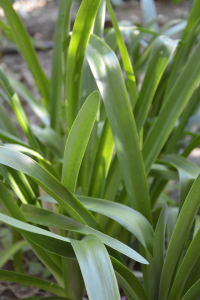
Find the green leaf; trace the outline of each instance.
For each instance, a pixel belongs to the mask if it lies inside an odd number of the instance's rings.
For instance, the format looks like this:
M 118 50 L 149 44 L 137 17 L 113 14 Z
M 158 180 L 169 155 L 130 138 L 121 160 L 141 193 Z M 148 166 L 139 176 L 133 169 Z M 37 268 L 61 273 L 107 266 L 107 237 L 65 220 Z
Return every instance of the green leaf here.
M 195 181 L 182 207 L 171 238 L 162 272 L 159 294 L 159 299 L 166 300 L 169 290 L 171 281 L 175 268 L 177 262 L 187 236 L 190 230 L 197 212 L 199 207 L 200 187 L 199 189 L 200 181 L 200 174 Z
M 171 237 L 172 235 L 175 227 L 179 212 L 179 208 L 177 207 L 169 207 L 168 210 L 167 228 L 167 241 L 168 247 L 171 239 Z
M 49 152 L 58 158 L 62 158 L 63 156 L 63 149 L 64 147 L 63 138 L 59 136 L 57 132 L 53 129 L 49 127 L 42 129 L 40 127 L 34 126 L 33 128 L 33 132 L 34 134 L 37 138 L 45 147 Z
M 16 137 L 19 137 L 18 133 L 10 117 L 7 113 L 3 106 L 4 105 L 0 105 L 0 127 L 8 133 Z
M 173 154 L 162 157 L 164 158 L 163 159 L 163 160 L 168 162 L 168 163 L 176 168 L 179 174 L 180 188 L 180 201 L 179 206 L 181 210 L 181 208 L 187 196 L 192 185 L 199 174 L 200 172 L 200 168 L 196 165 L 190 161 L 181 156 Z
M 119 188 L 119 186 L 122 180 L 122 176 L 120 166 L 118 160 L 117 155 L 115 155 L 111 163 L 111 164 L 106 181 L 104 193 L 103 198 L 112 201 L 114 201 L 117 194 L 117 192 Z
M 135 260 L 139 260 L 144 261 L 136 252 L 122 243 L 90 227 L 77 222 L 65 216 L 49 211 L 32 206 L 28 205 L 23 205 L 22 210 L 29 222 L 30 222 L 50 227 L 62 229 L 76 232 L 81 234 L 86 235 L 92 234 L 97 236 L 103 243 L 112 248 L 130 257 Z
M 159 179 L 170 180 L 179 180 L 178 172 L 173 168 L 173 169 L 164 165 L 156 163 L 152 165 L 149 175 L 151 178 L 151 176 Z M 159 162 L 161 162 L 160 159 Z
M 139 132 L 143 127 L 152 101 L 159 83 L 165 69 L 176 47 L 176 43 L 172 40 L 167 37 L 163 36 L 159 36 L 156 40 L 151 52 L 149 59 L 148 64 L 146 71 L 144 80 L 138 97 L 136 106 L 134 110 L 135 119 L 138 131 Z
M 188 277 L 190 272 L 199 256 L 200 248 L 199 242 L 200 234 L 200 230 L 198 230 L 198 231 L 191 243 L 184 258 L 175 278 L 168 298 L 169 300 L 173 300 L 180 299 L 186 281 Z
M 158 118 L 153 126 L 151 131 L 147 137 L 143 149 L 143 155 L 145 163 L 145 167 L 148 174 L 151 166 L 157 157 L 165 143 L 171 132 L 176 122 L 193 93 L 195 89 L 200 78 L 200 42 L 189 59 L 182 73 L 178 79 L 174 87 L 168 97 L 165 104 L 160 113 Z
M 59 133 L 60 129 L 60 114 L 62 95 L 63 71 L 63 41 L 64 29 L 67 36 L 69 33 L 70 18 L 69 18 L 71 10 L 72 0 L 61 0 L 59 4 L 59 10 L 58 17 L 55 29 L 54 38 L 53 56 L 52 61 L 52 74 L 50 90 L 50 100 L 49 98 L 51 121 L 51 127 Z
M 105 43 L 92 34 L 88 45 L 86 55 L 90 66 L 96 81 L 105 105 L 115 144 L 118 157 L 130 202 L 132 207 L 133 207 L 141 213 L 151 222 L 151 214 L 149 197 L 148 192 L 147 180 L 142 157 L 135 123 L 122 74 L 117 57 L 114 53 Z
M 137 97 L 137 89 L 136 82 L 133 69 L 129 55 L 124 41 L 115 16 L 110 0 L 106 0 L 107 7 L 110 15 L 111 19 L 115 32 L 118 45 L 120 52 L 123 65 L 126 74 L 127 84 L 128 90 L 130 94 L 130 100 L 132 107 L 132 109 L 135 105 Z
M 13 150 L 24 153 L 24 154 L 28 154 L 36 158 L 44 168 L 48 171 L 54 176 L 58 179 L 60 179 L 60 175 L 57 172 L 53 167 L 49 161 L 44 159 L 44 157 L 42 156 L 37 152 L 31 149 L 20 145 L 14 144 L 6 144 L 5 142 L 4 146 Z
M 187 292 L 183 297 L 183 298 L 180 299 L 182 300 L 196 300 L 200 293 L 200 280 L 198 280 Z
M 65 296 L 65 292 L 64 289 L 54 284 L 54 283 L 43 280 L 29 276 L 14 272 L 10 271 L 0 270 L 0 280 L 3 281 L 8 281 L 14 283 L 19 283 L 19 284 L 32 286 L 41 289 L 43 289 L 59 296 L 63 297 Z
M 94 161 L 95 159 L 96 151 L 98 144 L 97 126 L 97 122 L 95 122 L 91 134 L 90 138 L 88 142 L 81 166 L 80 168 L 78 182 L 78 186 L 80 186 L 81 187 L 82 195 L 88 195 L 91 179 L 93 168 Z
M 167 30 L 163 32 L 163 34 L 169 37 L 175 36 L 181 32 L 186 28 L 187 22 L 185 19 L 184 22 L 181 18 L 179 21 L 178 19 L 178 24 L 176 24 L 171 27 Z
M 102 0 L 99 6 L 95 20 L 94 25 L 93 33 L 101 38 L 103 37 L 104 28 L 105 22 L 106 9 L 106 5 L 105 0 Z
M 193 139 L 195 140 L 192 140 L 192 141 L 185 149 L 181 155 L 184 157 L 190 156 L 189 155 L 192 151 L 194 149 L 200 144 L 200 134 L 199 136 L 195 136 L 197 137 Z
M 30 147 L 31 146 L 19 138 L 14 135 L 10 134 L 7 130 L 0 129 L 0 137 L 1 139 L 6 141 L 12 143 L 18 144 L 26 147 Z
M 20 241 L 12 245 L 3 252 L 0 253 L 0 268 L 2 268 L 7 261 L 20 250 L 26 245 L 27 245 L 27 242 L 25 241 Z
M 74 252 L 71 246 L 71 239 L 65 238 L 51 232 L 32 225 L 19 221 L 15 219 L 2 214 L 0 214 L 0 220 L 4 223 L 10 226 L 11 226 L 20 232 L 23 236 L 37 245 L 48 251 L 60 256 L 76 259 L 75 258 Z
M 36 100 L 26 87 L 18 81 L 12 78 L 10 78 L 10 80 L 11 84 L 18 94 L 22 96 L 24 100 L 28 103 L 36 115 L 38 116 L 45 126 L 49 126 L 50 124 L 49 114 L 46 108 Z
M 170 93 L 179 76 L 184 68 L 185 65 L 193 49 L 193 47 L 196 42 L 197 37 L 200 31 L 200 21 L 199 17 L 196 21 L 196 22 L 189 32 L 185 39 L 183 43 L 179 43 L 179 45 L 174 58 L 171 71 L 170 76 L 167 83 L 167 87 L 165 91 L 165 96 L 163 102 L 164 105 L 167 100 L 168 94 Z
M 9 2 L 11 1 L 4 0 L 0 0 L 0 5 L 4 11 L 7 20 L 10 27 L 10 31 L 13 39 L 15 43 L 18 47 L 26 62 L 34 78 L 37 87 L 40 93 L 44 100 L 46 105 L 48 104 L 49 96 L 49 83 L 47 78 L 43 72 L 40 65 L 37 57 L 29 37 L 27 32 L 19 17 L 13 8 L 11 3 Z
M 123 289 L 123 290 L 127 290 L 129 294 L 130 295 L 133 297 L 129 299 L 148 300 L 147 296 L 141 284 L 135 275 L 126 267 L 118 261 L 115 258 L 111 257 L 111 260 L 118 280 Z
M 0 181 L 0 186 L 1 194 L 0 192 L 1 201 L 4 206 L 10 215 L 15 218 L 23 222 L 20 222 L 23 224 L 23 228 L 27 228 L 26 227 L 27 224 L 23 223 L 28 221 L 16 203 L 12 198 L 7 190 L 1 182 Z M 61 271 L 59 269 L 49 257 L 44 250 L 39 247 L 28 239 L 27 240 L 32 249 L 38 257 L 50 271 L 61 285 L 63 284 L 61 275 Z M 16 221 L 17 220 L 9 218 L 11 219 L 10 220 Z
M 135 235 L 142 245 L 152 254 L 153 250 L 153 236 L 154 236 L 152 228 L 150 224 L 143 215 L 127 206 L 117 203 L 106 200 L 99 199 L 80 196 L 76 196 L 87 209 L 104 215 L 114 220 L 124 227 L 134 235 Z M 38 199 L 55 203 L 55 200 L 48 196 L 43 196 Z
M 192 8 L 190 12 L 190 14 L 188 20 L 187 25 L 181 37 L 182 40 L 185 40 L 188 35 L 192 29 L 194 25 L 199 18 L 200 14 L 200 0 L 194 0 Z
M 32 188 L 25 175 L 22 173 L 18 171 L 2 165 L 0 165 L 0 172 L 3 176 L 4 178 L 22 202 L 23 203 L 35 204 L 36 199 L 36 196 Z
M 27 156 L 23 154 L 4 147 L 0 146 L 0 163 L 22 172 L 28 175 L 34 179 L 43 189 L 48 194 L 57 200 L 62 207 L 76 220 L 82 223 L 86 223 L 90 226 L 96 229 L 101 231 L 101 229 L 91 214 L 87 210 L 60 182 L 36 162 Z
M 100 300 L 104 299 L 115 300 L 120 300 L 120 296 L 116 278 L 114 272 L 109 256 L 104 246 L 100 240 L 96 236 L 92 235 L 89 235 L 81 241 L 73 241 L 72 244 L 77 257 L 86 287 L 90 300 Z
M 111 129 L 108 120 L 106 120 L 103 127 L 99 141 L 97 150 L 91 179 L 89 192 L 89 196 L 94 197 L 100 198 L 103 197 L 104 187 L 105 187 L 106 179 L 110 165 L 114 148 L 114 143 Z
M 142 11 L 145 24 L 145 25 L 149 23 L 151 20 L 156 18 L 157 17 L 156 8 L 154 1 L 155 0 L 140 0 L 141 5 L 141 9 Z M 158 25 L 156 22 L 153 26 L 154 31 L 157 32 L 158 30 Z
M 6 210 L 9 214 L 11 216 L 15 218 L 24 222 L 27 222 L 27 220 L 23 213 L 21 211 L 17 204 L 11 196 L 7 189 L 6 188 L 0 180 L 0 202 L 2 203 Z
M 5 73 L 1 67 L 0 68 L 0 82 L 4 88 L 6 92 L 6 93 L 10 100 L 11 106 L 17 117 L 22 129 L 27 137 L 31 146 L 32 146 L 34 150 L 38 150 L 38 145 L 36 140 L 34 136 L 30 127 L 30 125 L 27 118 L 20 101 L 17 95 L 14 91 Z M 1 1 L 0 3 L 1 5 Z
M 95 0 L 97 1 L 89 0 L 83 0 L 79 9 L 74 25 L 70 43 L 68 57 L 68 61 L 66 75 L 66 98 L 65 100 L 67 124 L 67 132 L 68 134 L 76 116 L 79 105 L 80 98 L 81 79 L 82 69 L 85 52 L 89 39 L 92 28 L 101 0 Z
M 193 94 L 187 106 L 181 116 L 180 119 L 179 125 L 174 129 L 172 135 L 171 135 L 166 147 L 165 152 L 167 154 L 171 154 L 174 149 L 178 141 L 182 135 L 185 128 L 187 124 L 189 119 L 193 113 L 195 109 L 198 106 L 200 93 L 200 87 L 198 87 Z
M 80 167 L 86 147 L 94 124 L 97 112 L 99 107 L 100 98 L 98 92 L 93 92 L 88 98 L 83 105 L 73 124 L 69 134 L 65 148 L 64 159 L 63 157 L 62 178 L 62 182 L 64 186 L 66 186 L 73 194 L 75 191 L 76 183 Z
M 155 292 L 156 296 L 156 299 L 158 299 L 159 289 L 160 279 L 164 262 L 165 250 L 165 238 L 166 228 L 168 213 L 168 208 L 165 204 L 161 212 L 156 226 L 154 238 L 153 253 L 155 268 L 155 274 L 156 288 Z

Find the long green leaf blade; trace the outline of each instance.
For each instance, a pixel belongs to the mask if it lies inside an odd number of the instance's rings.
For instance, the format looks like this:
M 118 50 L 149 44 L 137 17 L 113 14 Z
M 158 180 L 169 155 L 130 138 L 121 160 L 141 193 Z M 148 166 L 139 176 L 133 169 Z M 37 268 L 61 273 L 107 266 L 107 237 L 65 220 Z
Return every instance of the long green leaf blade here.
M 136 260 L 140 257 L 137 253 L 136 254 L 134 250 L 132 250 L 122 243 L 90 227 L 77 222 L 65 216 L 49 211 L 32 206 L 27 205 L 23 205 L 22 210 L 29 222 L 30 222 L 46 226 L 51 227 L 67 230 L 76 232 L 81 234 L 86 235 L 92 234 L 97 236 L 103 243 L 112 248 L 130 257 L 130 256 Z M 144 261 L 146 260 L 141 260 Z
M 168 295 L 170 285 L 174 270 L 186 238 L 192 225 L 200 204 L 199 202 L 200 194 L 200 174 L 195 181 L 185 201 L 181 210 L 172 235 L 164 264 L 161 278 L 159 294 L 159 299 L 166 300 Z
M 90 185 L 89 196 L 91 197 L 102 198 L 107 177 L 114 148 L 114 143 L 111 129 L 108 120 L 106 120 L 103 127 L 99 141 L 95 159 Z
M 50 195 L 57 200 L 62 207 L 70 214 L 74 217 L 74 219 L 82 223 L 86 223 L 92 227 L 96 228 L 96 229 L 101 231 L 101 229 L 91 214 L 87 210 L 60 182 L 36 162 L 27 156 L 23 154 L 4 147 L 0 145 L 0 163 L 22 172 L 30 176 Z
M 157 88 L 163 73 L 176 47 L 176 43 L 172 40 L 164 36 L 159 36 L 156 40 L 150 56 L 144 80 L 138 97 L 136 106 L 134 110 L 135 119 L 138 131 L 139 132 L 144 125 L 150 106 Z
M 0 253 L 0 268 L 2 268 L 7 261 L 20 250 L 26 245 L 27 245 L 27 242 L 25 241 L 20 241 L 16 243 L 7 248 L 5 251 Z
M 116 278 L 114 272 L 109 256 L 103 244 L 97 237 L 92 235 L 89 235 L 81 241 L 73 241 L 72 244 L 76 254 L 81 270 L 86 287 L 90 300 L 100 300 L 104 299 L 115 300 L 120 300 L 120 296 Z
M 17 204 L 11 196 L 10 194 L 2 182 L 0 180 L 0 202 L 2 203 L 6 210 L 9 214 L 11 216 L 15 218 L 24 222 L 27 222 L 27 220 L 26 218 L 20 209 Z
M 64 186 L 66 186 L 73 194 L 75 191 L 76 183 L 82 159 L 90 136 L 94 123 L 99 106 L 100 98 L 98 92 L 93 92 L 88 98 L 83 105 L 78 115 L 73 124 L 68 137 L 65 149 L 62 172 L 62 182 Z
M 189 248 L 178 271 L 177 275 L 173 283 L 168 299 L 171 300 L 180 299 L 185 283 L 189 275 L 189 274 L 193 267 L 196 261 L 199 256 L 200 248 L 199 242 L 200 234 L 200 230 L 198 230 L 198 231 L 191 243 Z
M 159 116 L 146 140 L 144 144 L 143 151 L 143 156 L 144 158 L 146 171 L 149 172 L 151 166 L 157 157 L 159 153 L 164 145 L 172 130 L 176 122 L 193 93 L 200 79 L 200 42 L 189 59 L 182 73 L 178 79 L 174 87 L 169 95 L 167 100 Z
M 0 68 L 0 82 L 4 88 L 10 100 L 11 106 L 14 111 L 23 130 L 28 139 L 30 144 L 33 148 L 34 150 L 38 150 L 38 145 L 36 140 L 33 134 L 29 123 L 23 108 L 19 99 L 17 95 L 13 89 L 5 73 L 1 67 Z
M 23 285 L 27 285 L 43 289 L 59 296 L 63 297 L 65 296 L 65 292 L 64 289 L 58 286 L 51 282 L 46 281 L 41 279 L 35 278 L 34 277 L 25 275 L 10 271 L 2 270 L 0 270 L 0 280 L 3 281 L 8 281 L 21 284 Z
M 168 163 L 176 168 L 179 174 L 180 186 L 180 202 L 179 206 L 181 210 L 181 208 L 187 196 L 192 185 L 199 174 L 200 172 L 200 168 L 196 165 L 190 161 L 189 161 L 183 157 L 175 154 L 171 154 L 163 157 L 163 160 L 168 162 Z
M 63 37 L 64 25 L 66 31 L 69 31 L 70 15 L 72 0 L 61 0 L 59 4 L 59 12 L 55 30 L 54 37 L 53 59 L 52 60 L 52 73 L 50 93 L 50 99 L 49 106 L 50 104 L 51 126 L 52 128 L 59 133 L 60 129 L 60 116 L 61 102 L 62 94 L 63 72 Z M 67 17 L 68 20 L 67 25 L 65 22 Z
M 141 213 L 151 222 L 151 214 L 149 197 L 148 193 L 147 180 L 142 157 L 135 123 L 128 97 L 121 70 L 116 56 L 112 50 L 102 41 L 93 35 L 92 34 L 87 49 L 87 58 L 101 94 L 105 105 L 115 144 L 118 157 L 122 170 L 124 180 L 131 205 L 133 207 Z
M 158 299 L 159 289 L 160 279 L 164 262 L 165 246 L 165 240 L 166 226 L 168 214 L 168 209 L 167 205 L 165 205 L 162 210 L 161 212 L 156 226 L 154 238 L 153 253 L 155 265 L 155 273 L 156 289 L 155 293 L 156 297 L 156 299 Z
M 129 55 L 124 41 L 120 30 L 111 4 L 110 1 L 111 0 L 106 0 L 107 7 L 110 15 L 111 19 L 115 32 L 118 45 L 121 55 L 123 66 L 126 74 L 128 90 L 130 94 L 130 100 L 132 107 L 132 109 L 135 105 L 137 97 L 137 89 L 136 82 L 133 69 Z
M 87 209 L 104 215 L 114 220 L 124 227 L 134 235 L 135 235 L 142 245 L 152 254 L 153 250 L 153 236 L 154 236 L 152 228 L 150 224 L 143 215 L 127 206 L 117 203 L 111 201 L 94 198 L 85 197 L 81 196 L 76 196 Z M 38 199 L 46 201 L 50 201 L 56 203 L 54 199 L 48 196 L 43 196 Z
M 83 0 L 77 15 L 73 30 L 69 48 L 67 69 L 66 74 L 66 101 L 65 99 L 66 107 L 67 129 L 68 134 L 73 123 L 77 113 L 78 107 L 79 107 L 81 82 L 82 69 L 85 52 L 89 39 L 92 28 L 98 8 L 100 4 L 101 0 L 95 0 L 97 1 L 89 0 Z
M 200 280 L 198 280 L 187 292 L 181 300 L 196 300 L 200 293 Z

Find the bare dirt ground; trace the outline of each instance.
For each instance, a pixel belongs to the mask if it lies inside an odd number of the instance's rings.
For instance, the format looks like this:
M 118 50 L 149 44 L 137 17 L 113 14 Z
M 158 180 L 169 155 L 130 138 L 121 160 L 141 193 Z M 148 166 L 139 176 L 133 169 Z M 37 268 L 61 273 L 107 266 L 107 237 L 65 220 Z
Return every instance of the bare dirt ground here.
M 52 1 L 48 1 L 44 7 L 40 7 L 29 12 L 23 12 L 23 21 L 29 33 L 32 37 L 42 41 L 53 41 L 54 28 L 58 12 L 58 4 Z M 18 54 L 6 54 L 1 57 L 0 62 L 1 66 L 3 67 L 8 75 L 17 79 L 24 83 L 29 90 L 33 93 L 35 97 L 39 100 L 38 94 L 32 77 L 22 57 Z M 13 300 L 22 299 L 26 297 L 41 296 L 49 296 L 50 294 L 36 288 L 22 287 L 16 284 L 3 282 L 0 282 L 0 300 Z M 189 9 L 189 1 L 184 1 L 177 5 L 174 5 L 168 1 L 164 1 L 156 2 L 157 13 L 163 16 L 159 20 L 159 25 L 162 25 L 169 21 L 174 19 L 187 18 Z M 126 1 L 123 7 L 115 7 L 115 11 L 118 21 L 129 21 L 133 23 L 138 23 L 142 24 L 143 22 L 140 6 L 138 0 Z M 38 57 L 42 67 L 49 78 L 51 75 L 51 66 L 52 50 L 44 52 L 38 52 Z M 37 123 L 38 121 L 31 111 L 27 104 L 23 101 L 24 108 L 27 114 L 30 123 Z M 192 161 L 200 166 L 200 153 L 199 149 L 195 149 L 193 153 L 190 157 Z M 74 7 L 72 11 L 72 27 L 77 11 L 77 7 Z M 111 26 L 109 15 L 107 13 L 106 18 L 106 25 L 107 27 Z M 4 268 L 12 270 L 13 268 L 11 260 Z M 10 117 L 14 118 L 13 113 Z

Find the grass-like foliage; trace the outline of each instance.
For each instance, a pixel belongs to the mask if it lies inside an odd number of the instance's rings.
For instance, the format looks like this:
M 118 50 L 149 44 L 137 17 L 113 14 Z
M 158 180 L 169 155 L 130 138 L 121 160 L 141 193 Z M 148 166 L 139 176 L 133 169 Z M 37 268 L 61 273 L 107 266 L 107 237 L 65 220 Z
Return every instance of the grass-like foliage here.
M 34 286 L 54 293 L 57 299 L 81 300 L 86 291 L 90 300 L 120 300 L 119 286 L 129 300 L 196 300 L 200 293 L 200 223 L 198 213 L 200 202 L 200 169 L 186 158 L 200 142 L 200 134 L 192 131 L 192 125 L 199 126 L 200 68 L 200 43 L 197 38 L 200 32 L 200 0 L 195 0 L 191 9 L 188 21 L 174 20 L 159 29 L 154 2 L 142 0 L 141 5 L 145 21 L 144 27 L 119 27 L 109 0 L 82 0 L 71 34 L 69 29 L 72 0 L 60 0 L 58 20 L 56 24 L 52 63 L 52 78 L 47 78 L 40 65 L 35 50 L 21 21 L 8 0 L 0 0 L 7 22 L 1 25 L 7 37 L 13 40 L 27 64 L 32 74 L 42 100 L 38 103 L 29 91 L 20 83 L 9 78 L 0 67 L 1 96 L 13 110 L 27 139 L 21 139 L 2 103 L 0 107 L 0 201 L 4 207 L 0 214 L 0 221 L 13 228 L 13 245 L 0 254 L 0 267 L 12 256 L 16 272 L 0 270 L 0 280 Z M 57 284 L 24 275 L 21 249 L 27 243 L 54 277 Z M 22 107 L 19 96 L 24 98 L 41 121 L 41 126 L 30 124 Z M 179 181 L 180 198 L 174 201 L 163 193 L 168 181 Z M 104 32 L 105 9 L 106 5 L 114 27 Z

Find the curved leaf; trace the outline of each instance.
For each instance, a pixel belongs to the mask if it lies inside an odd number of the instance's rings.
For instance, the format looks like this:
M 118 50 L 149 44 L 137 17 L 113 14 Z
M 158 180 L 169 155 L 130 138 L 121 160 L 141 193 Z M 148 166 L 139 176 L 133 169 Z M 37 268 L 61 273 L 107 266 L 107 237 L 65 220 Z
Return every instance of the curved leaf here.
M 151 21 L 151 20 L 156 18 L 157 17 L 156 8 L 154 1 L 155 0 L 140 0 L 141 6 L 142 11 L 144 20 L 146 25 L 147 24 Z M 156 22 L 153 26 L 154 31 L 157 32 L 158 30 L 158 25 Z
M 0 268 L 2 268 L 7 261 L 20 250 L 26 245 L 27 245 L 27 242 L 25 241 L 20 241 L 16 243 L 7 248 L 5 251 L 0 253 Z
M 152 228 L 150 224 L 143 215 L 127 206 L 117 203 L 106 200 L 99 199 L 80 196 L 76 196 L 87 209 L 104 215 L 114 220 L 120 224 L 134 235 L 135 235 L 142 245 L 152 254 L 153 248 L 153 236 L 154 236 Z M 48 196 L 43 196 L 38 199 L 55 203 L 57 202 L 54 199 Z
M 156 226 L 154 238 L 153 253 L 155 268 L 155 273 L 156 289 L 155 293 L 156 295 L 156 299 L 158 298 L 159 290 L 160 279 L 164 262 L 165 248 L 165 238 L 166 228 L 168 213 L 168 209 L 167 205 L 165 205 L 162 210 L 161 212 Z
M 29 148 L 31 146 L 19 138 L 11 134 L 7 131 L 2 129 L 0 129 L 0 137 L 1 139 L 6 141 L 12 143 L 18 144 Z
M 127 84 L 128 90 L 130 94 L 130 100 L 132 107 L 132 109 L 135 105 L 137 97 L 137 89 L 136 82 L 133 69 L 129 55 L 124 41 L 120 30 L 111 4 L 110 1 L 111 0 L 106 0 L 107 8 L 109 12 L 111 19 L 115 32 L 117 41 L 121 56 L 124 69 L 126 74 Z
M 49 98 L 51 126 L 55 131 L 59 133 L 60 129 L 60 114 L 62 95 L 63 71 L 63 63 L 64 65 L 63 56 L 63 44 L 64 28 L 65 30 L 65 35 L 69 35 L 70 20 L 69 16 L 70 16 L 72 1 L 74 0 L 61 0 L 59 4 L 59 10 L 58 17 L 55 29 L 54 38 L 53 56 L 52 61 L 52 75 L 50 89 L 50 100 Z
M 193 267 L 198 257 L 199 257 L 200 249 L 199 241 L 200 237 L 200 230 L 198 230 L 198 231 L 191 243 L 184 258 L 175 278 L 168 298 L 169 300 L 173 300 L 180 299 L 185 283 L 189 275 L 189 274 Z
M 2 270 L 0 270 L 0 280 L 3 281 L 8 281 L 21 284 L 23 285 L 27 285 L 39 288 L 50 292 L 62 297 L 63 296 L 64 297 L 65 296 L 65 292 L 64 289 L 58 286 L 51 282 L 29 276 L 14 272 L 10 271 Z
M 104 299 L 115 300 L 120 300 L 120 296 L 116 278 L 114 272 L 109 256 L 104 246 L 100 240 L 96 236 L 92 235 L 89 235 L 81 241 L 73 241 L 72 244 L 78 260 L 85 284 L 90 300 L 100 300 Z
M 76 116 L 79 105 L 80 90 L 81 86 L 81 81 L 82 69 L 85 52 L 89 39 L 92 28 L 98 8 L 100 4 L 101 0 L 95 0 L 97 1 L 89 0 L 83 0 L 79 9 L 74 25 L 70 43 L 69 48 L 67 68 L 66 75 L 66 100 L 65 100 L 67 124 L 67 132 L 68 134 Z
M 46 108 L 36 100 L 26 87 L 18 81 L 12 78 L 10 78 L 10 81 L 13 87 L 17 92 L 18 94 L 22 96 L 24 100 L 28 103 L 34 112 L 46 126 L 49 126 L 50 124 L 49 114 Z
M 200 194 L 200 174 L 195 181 L 182 207 L 171 238 L 162 272 L 159 294 L 159 299 L 166 300 L 170 286 L 171 281 L 175 268 L 177 262 L 186 238 L 190 230 L 197 212 L 200 204 L 199 202 Z
M 23 222 L 2 214 L 0 214 L 0 221 L 10 226 L 11 226 L 20 232 L 23 236 L 37 245 L 48 251 L 60 256 L 76 259 L 75 258 L 74 252 L 71 246 L 71 239 L 65 238 L 51 232 L 32 225 Z
M 89 196 L 94 197 L 100 198 L 103 197 L 104 189 L 106 181 L 106 177 L 107 177 L 113 152 L 114 147 L 114 143 L 111 129 L 108 120 L 106 120 L 103 127 L 99 141 L 95 159 L 91 179 L 89 192 Z
M 38 150 L 38 145 L 36 140 L 33 134 L 29 123 L 23 108 L 19 99 L 17 95 L 13 89 L 5 73 L 1 67 L 0 68 L 0 82 L 4 88 L 10 100 L 11 106 L 16 115 L 19 122 L 24 132 L 28 139 L 30 144 L 33 148 L 34 150 Z
M 102 0 L 100 5 L 99 6 L 95 20 L 94 25 L 93 33 L 101 38 L 103 37 L 104 28 L 105 22 L 106 9 L 106 5 L 105 0 Z
M 161 111 L 158 118 L 155 123 L 144 144 L 143 151 L 143 155 L 145 163 L 145 167 L 148 174 L 151 166 L 157 157 L 165 143 L 171 132 L 176 122 L 193 93 L 200 79 L 200 42 L 189 59 L 182 73 L 178 79 L 174 87 L 168 97 L 166 102 Z
M 200 172 L 200 168 L 196 165 L 190 161 L 181 156 L 173 154 L 162 157 L 164 158 L 162 159 L 167 162 L 176 168 L 179 174 L 180 186 L 180 202 L 179 206 L 181 210 L 181 208 L 187 196 L 192 185 L 199 174 Z
M 8 133 L 16 137 L 17 139 L 19 136 L 19 135 L 12 121 L 8 115 L 6 111 L 3 106 L 3 105 L 0 104 L 0 127 Z
M 193 113 L 195 109 L 198 106 L 200 94 L 200 87 L 198 87 L 193 94 L 187 106 L 181 115 L 179 125 L 174 129 L 172 134 L 170 137 L 165 150 L 165 154 L 171 154 L 177 144 L 178 141 L 182 135 L 185 128 L 187 124 L 189 119 Z
M 149 109 L 157 88 L 163 73 L 176 47 L 176 43 L 172 40 L 167 37 L 163 36 L 159 36 L 156 40 L 151 52 L 149 59 L 148 64 L 146 71 L 144 80 L 138 97 L 136 106 L 134 110 L 135 119 L 138 131 L 139 133 L 144 125 Z
M 134 300 L 136 299 L 141 300 L 148 300 L 147 296 L 141 284 L 134 274 L 126 267 L 118 261 L 115 258 L 111 257 L 111 260 L 118 280 L 123 289 L 124 289 L 131 295 Z
M 25 215 L 29 222 L 30 222 L 42 225 L 76 232 L 81 234 L 86 235 L 92 234 L 97 236 L 103 243 L 112 248 L 130 257 L 135 260 L 141 259 L 143 261 L 137 253 L 133 250 L 128 247 L 124 244 L 98 231 L 87 226 L 77 222 L 65 216 L 49 211 L 32 206 L 26 205 L 22 205 L 22 211 Z
M 101 229 L 93 217 L 77 199 L 53 176 L 37 163 L 33 160 L 27 156 L 23 154 L 4 147 L 0 145 L 0 163 L 22 172 L 28 175 L 34 179 L 44 190 L 48 194 L 55 198 L 64 209 L 76 220 L 82 223 L 86 223 L 92 227 L 97 229 L 101 231 Z
M 148 192 L 147 180 L 142 157 L 135 123 L 128 97 L 124 81 L 118 60 L 115 54 L 105 43 L 92 34 L 87 48 L 86 55 L 104 102 L 108 117 L 115 143 L 117 153 L 127 191 L 132 208 L 133 207 L 141 213 L 151 222 L 151 217 L 150 202 Z
M 21 211 L 17 204 L 11 196 L 7 189 L 6 188 L 0 180 L 0 202 L 2 203 L 6 210 L 9 214 L 11 216 L 15 218 L 24 222 L 27 222 L 27 220 L 24 215 Z
M 182 300 L 196 300 L 200 293 L 200 280 L 198 280 L 187 292 L 183 297 L 183 298 L 180 299 Z
M 33 128 L 33 132 L 36 137 L 45 147 L 48 151 L 56 157 L 58 158 L 62 158 L 63 156 L 63 151 L 64 147 L 63 138 L 59 136 L 59 134 L 53 129 L 49 127 L 47 127 L 43 129 L 39 127 L 35 126 Z
M 98 92 L 93 92 L 87 99 L 83 105 L 73 124 L 69 134 L 65 148 L 64 159 L 63 157 L 62 177 L 62 181 L 63 185 L 67 187 L 72 193 L 74 193 L 76 185 L 77 178 L 83 156 L 91 133 L 99 106 L 100 98 Z

